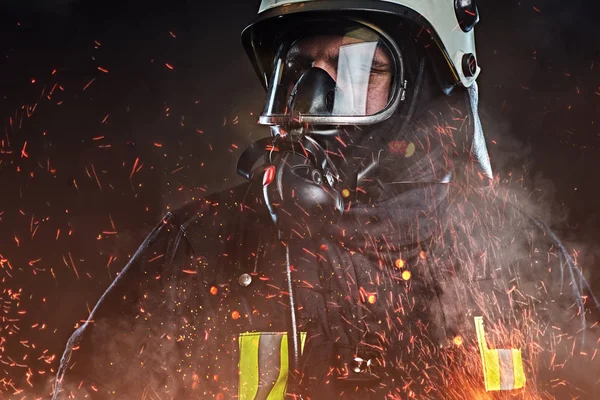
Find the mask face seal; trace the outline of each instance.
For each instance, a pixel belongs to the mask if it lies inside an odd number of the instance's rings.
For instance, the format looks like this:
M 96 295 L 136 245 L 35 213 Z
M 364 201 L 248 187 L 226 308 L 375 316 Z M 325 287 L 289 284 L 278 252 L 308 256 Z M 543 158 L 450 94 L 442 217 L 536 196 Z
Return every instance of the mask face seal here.
M 354 21 L 328 21 L 323 20 L 290 29 L 279 38 L 279 49 L 274 60 L 265 109 L 259 121 L 263 125 L 295 126 L 316 125 L 327 126 L 350 125 L 368 125 L 383 121 L 391 116 L 403 99 L 405 86 L 402 56 L 396 44 L 383 33 L 370 26 Z

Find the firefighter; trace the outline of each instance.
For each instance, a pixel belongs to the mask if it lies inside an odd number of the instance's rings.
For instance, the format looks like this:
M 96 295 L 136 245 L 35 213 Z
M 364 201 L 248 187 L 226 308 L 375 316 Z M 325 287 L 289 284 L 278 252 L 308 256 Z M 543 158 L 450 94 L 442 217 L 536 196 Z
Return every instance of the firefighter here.
M 244 45 L 268 96 L 259 122 L 269 127 L 272 135 L 255 143 L 239 158 L 238 171 L 248 182 L 166 214 L 68 342 L 55 383 L 54 399 L 80 398 L 103 399 L 330 399 L 443 399 L 523 396 L 527 398 L 597 398 L 597 329 L 587 307 L 597 304 L 577 266 L 554 234 L 495 182 L 478 113 L 478 66 L 473 30 L 480 17 L 473 1 L 361 0 L 263 0 L 256 20 L 242 33 Z

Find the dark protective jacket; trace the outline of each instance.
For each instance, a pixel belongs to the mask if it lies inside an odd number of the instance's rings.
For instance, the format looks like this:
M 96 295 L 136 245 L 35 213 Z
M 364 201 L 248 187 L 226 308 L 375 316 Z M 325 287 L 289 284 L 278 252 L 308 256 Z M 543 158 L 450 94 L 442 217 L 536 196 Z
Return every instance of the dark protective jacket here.
M 368 224 L 390 223 L 373 219 L 345 227 L 333 241 L 320 236 L 288 242 L 295 277 L 298 328 L 302 333 L 303 352 L 301 361 L 304 398 L 419 399 L 491 398 L 516 395 L 525 398 L 598 398 L 598 336 L 589 328 L 584 346 L 581 316 L 584 312 L 571 291 L 573 283 L 560 248 L 536 225 L 528 222 L 497 193 L 488 204 L 470 208 L 468 203 L 457 201 L 462 194 L 452 199 L 442 236 L 411 246 L 399 246 L 392 235 L 373 236 Z M 283 398 L 288 355 L 285 334 L 289 327 L 289 302 L 285 270 L 285 248 L 249 183 L 211 196 L 165 216 L 97 304 L 88 321 L 72 335 L 61 363 L 54 399 L 176 399 Z M 486 343 L 477 334 L 477 317 L 482 317 Z M 510 389 L 524 384 L 524 389 L 485 392 L 486 382 L 491 389 Z
M 300 331 L 299 382 L 292 381 L 294 390 L 306 399 L 406 399 L 567 398 L 599 399 L 598 326 L 585 307 L 595 305 L 594 297 L 583 297 L 586 283 L 561 244 L 543 224 L 522 212 L 525 203 L 499 186 L 480 188 L 481 176 L 468 161 L 459 167 L 453 164 L 474 145 L 459 139 L 474 129 L 468 105 L 458 94 L 450 97 L 423 94 L 440 92 L 434 84 L 419 78 L 406 100 L 412 105 L 370 131 L 343 132 L 325 148 L 340 170 L 342 182 L 356 182 L 356 176 L 374 156 L 379 158 L 379 167 L 346 202 L 344 215 L 313 226 L 313 218 L 302 206 L 295 187 L 285 187 L 287 202 L 274 206 L 292 222 L 292 240 L 281 240 L 264 202 L 262 177 L 188 205 L 164 217 L 93 309 L 88 321 L 75 332 L 67 345 L 56 380 L 54 399 L 265 399 L 283 399 L 289 374 L 291 331 Z M 416 185 L 393 182 L 438 182 L 453 175 L 453 183 Z M 293 297 L 289 291 L 287 271 L 291 270 Z M 295 320 L 291 319 L 291 297 L 295 304 Z

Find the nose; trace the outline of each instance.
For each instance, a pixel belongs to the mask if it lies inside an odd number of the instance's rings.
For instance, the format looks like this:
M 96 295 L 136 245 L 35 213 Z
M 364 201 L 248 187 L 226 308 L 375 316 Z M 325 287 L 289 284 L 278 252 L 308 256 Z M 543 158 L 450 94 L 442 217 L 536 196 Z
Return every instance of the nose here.
M 329 74 L 324 70 L 320 68 L 312 67 L 305 72 L 300 78 L 293 89 L 289 99 L 289 109 L 293 112 L 317 115 L 331 115 L 333 110 L 335 92 L 336 86 L 335 82 Z

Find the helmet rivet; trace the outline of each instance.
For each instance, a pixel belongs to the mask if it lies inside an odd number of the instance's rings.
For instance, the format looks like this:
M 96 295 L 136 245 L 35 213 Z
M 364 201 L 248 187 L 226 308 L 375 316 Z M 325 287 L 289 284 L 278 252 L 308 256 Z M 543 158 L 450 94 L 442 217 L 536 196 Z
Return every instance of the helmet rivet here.
M 477 71 L 477 61 L 474 54 L 470 53 L 463 55 L 462 60 L 462 67 L 465 77 L 474 77 Z
M 463 32 L 470 32 L 473 28 L 479 21 L 479 15 L 475 0 L 454 0 L 454 4 L 456 17 L 459 25 Z
M 238 283 L 243 287 L 247 287 L 251 284 L 252 280 L 252 278 L 249 274 L 245 273 L 244 272 L 238 279 Z

